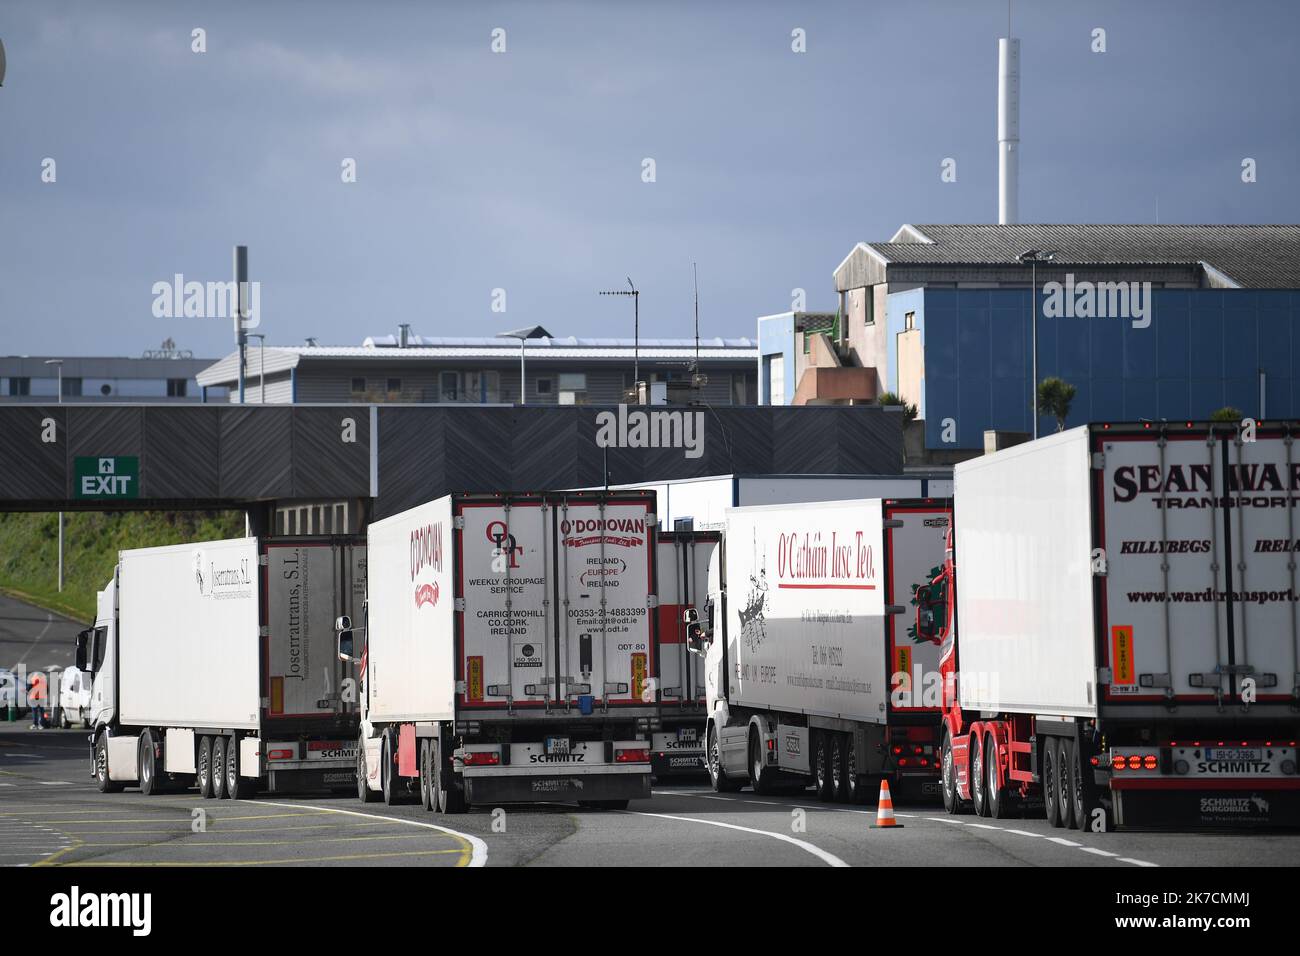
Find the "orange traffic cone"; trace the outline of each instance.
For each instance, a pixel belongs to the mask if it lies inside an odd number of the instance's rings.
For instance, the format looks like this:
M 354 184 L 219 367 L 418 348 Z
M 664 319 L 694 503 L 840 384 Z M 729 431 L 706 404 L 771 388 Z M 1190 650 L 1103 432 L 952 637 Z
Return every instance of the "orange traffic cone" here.
M 904 825 L 896 821 L 893 809 L 891 796 L 887 779 L 882 779 L 879 795 L 876 821 L 871 828 L 900 828 Z

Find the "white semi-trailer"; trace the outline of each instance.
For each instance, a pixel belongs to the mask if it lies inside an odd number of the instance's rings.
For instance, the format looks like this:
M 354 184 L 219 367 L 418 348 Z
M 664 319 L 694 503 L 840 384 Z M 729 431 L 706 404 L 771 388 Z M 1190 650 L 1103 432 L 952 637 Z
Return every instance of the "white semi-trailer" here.
M 928 583 L 942 563 L 952 508 L 944 501 L 869 500 L 729 508 L 720 556 L 712 561 L 705 615 L 707 708 L 706 749 L 709 774 L 716 790 L 737 790 L 747 781 L 759 792 L 812 782 L 822 799 L 862 802 L 882 777 L 937 790 L 938 646 L 911 628 L 915 587 Z
M 1001 817 L 1019 803 L 1042 804 L 1049 822 L 1058 827 L 1294 825 L 1300 818 L 1297 742 L 1300 727 L 1300 632 L 1297 628 L 1300 466 L 1294 443 L 1297 424 L 1154 424 L 1086 426 L 957 465 L 954 554 L 921 597 L 919 628 L 942 638 L 945 705 L 942 751 L 944 800 L 948 809 Z
M 450 494 L 370 525 L 366 628 L 340 620 L 339 656 L 361 664 L 362 679 L 357 781 L 359 798 L 395 803 L 418 788 L 425 808 L 451 814 L 474 804 L 562 801 L 616 808 L 650 793 L 649 734 L 659 727 L 654 685 L 656 567 L 653 493 Z
M 349 611 L 364 596 L 365 547 L 347 538 L 259 540 L 248 538 L 120 552 L 112 582 L 99 594 L 95 625 L 78 635 L 77 666 L 93 675 L 90 707 L 92 770 L 99 790 L 109 792 L 134 783 L 145 794 L 196 785 L 204 797 L 245 797 L 257 789 L 286 790 L 351 788 L 355 764 L 355 680 L 334 654 L 334 618 Z

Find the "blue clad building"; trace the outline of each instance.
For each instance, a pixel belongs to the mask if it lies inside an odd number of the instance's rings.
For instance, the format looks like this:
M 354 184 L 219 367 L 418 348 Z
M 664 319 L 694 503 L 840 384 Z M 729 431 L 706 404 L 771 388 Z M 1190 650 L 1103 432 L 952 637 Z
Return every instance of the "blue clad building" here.
M 1300 226 L 904 225 L 888 243 L 859 243 L 834 272 L 842 318 L 834 325 L 833 361 L 875 370 L 875 392 L 893 392 L 917 407 L 926 450 L 982 450 L 985 431 L 1032 432 L 1033 327 L 1036 313 L 1038 381 L 1055 375 L 1078 389 L 1066 425 L 1103 420 L 1202 420 L 1226 405 L 1258 419 L 1300 416 Z M 760 319 L 759 389 L 765 401 L 779 401 L 764 374 L 773 367 L 796 368 L 795 354 L 777 361 L 770 343 L 797 354 L 799 337 L 765 335 Z M 1056 420 L 1044 417 L 1038 423 L 1040 434 L 1054 431 Z

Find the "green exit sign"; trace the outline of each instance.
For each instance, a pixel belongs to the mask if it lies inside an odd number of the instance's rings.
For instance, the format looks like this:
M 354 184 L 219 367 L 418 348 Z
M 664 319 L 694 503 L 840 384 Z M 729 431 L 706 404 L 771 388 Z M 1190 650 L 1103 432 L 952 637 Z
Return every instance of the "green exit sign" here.
M 113 457 L 76 457 L 74 464 L 75 470 L 74 499 L 134 499 L 139 497 L 139 461 L 137 456 L 117 456 Z

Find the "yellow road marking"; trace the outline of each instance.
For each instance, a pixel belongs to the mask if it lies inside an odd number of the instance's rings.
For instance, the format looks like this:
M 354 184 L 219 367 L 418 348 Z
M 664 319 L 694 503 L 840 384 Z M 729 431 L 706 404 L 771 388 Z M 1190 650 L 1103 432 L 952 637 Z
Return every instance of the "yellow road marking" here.
M 295 846 L 302 845 L 301 841 L 286 840 L 221 841 L 205 841 L 179 842 L 175 841 L 161 842 L 102 842 L 81 844 L 88 847 L 150 847 L 186 849 L 237 846 Z M 310 843 L 352 842 L 382 840 L 415 839 L 414 835 L 407 833 L 398 834 L 324 838 L 317 837 L 312 839 Z M 439 835 L 451 839 L 459 839 L 446 834 Z
M 441 850 L 406 851 L 389 853 L 341 855 L 333 856 L 292 858 L 267 860 L 190 862 L 172 861 L 146 862 L 78 861 L 56 864 L 62 866 L 95 867 L 209 867 L 277 865 L 375 859 L 437 855 L 460 854 L 462 859 L 457 865 L 464 865 L 466 852 L 458 849 Z

